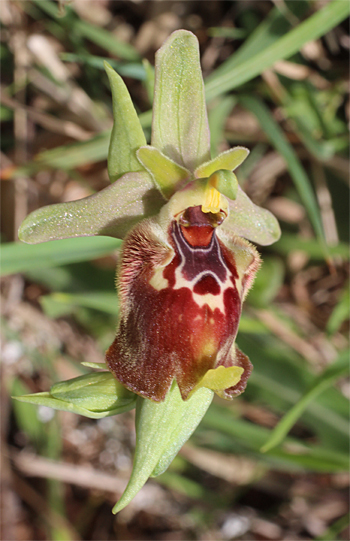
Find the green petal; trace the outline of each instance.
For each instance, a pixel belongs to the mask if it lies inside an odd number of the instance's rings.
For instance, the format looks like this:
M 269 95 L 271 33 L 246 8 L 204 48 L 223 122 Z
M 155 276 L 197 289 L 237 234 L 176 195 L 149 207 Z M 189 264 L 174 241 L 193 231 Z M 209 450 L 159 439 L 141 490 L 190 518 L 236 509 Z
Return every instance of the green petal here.
M 123 238 L 130 229 L 144 218 L 157 214 L 164 203 L 161 196 L 155 187 L 148 173 L 127 173 L 110 186 L 91 196 L 75 201 L 47 206 L 39 209 L 30 214 L 24 221 L 19 230 L 19 238 L 24 242 L 31 244 L 66 238 L 101 235 Z
M 159 404 L 146 399 L 138 398 L 136 409 L 136 446 L 133 470 L 128 484 L 124 493 L 113 509 L 113 513 L 117 513 L 128 504 L 142 487 L 150 476 L 157 476 L 165 471 L 182 446 L 196 428 L 206 412 L 213 398 L 213 391 L 203 388 L 198 390 L 192 397 L 185 401 L 182 400 L 177 384 L 174 383 L 165 400 Z
M 198 40 L 192 33 L 184 30 L 180 30 L 171 34 L 156 55 L 155 93 L 153 111 L 152 138 L 152 144 L 173 160 L 191 171 L 197 168 L 201 163 L 210 159 L 210 138 L 205 101 L 204 89 L 199 57 Z
M 228 367 L 220 366 L 216 368 L 208 370 L 204 376 L 201 380 L 196 386 L 195 391 L 203 387 L 216 391 L 224 390 L 234 386 L 239 382 L 244 371 L 243 367 L 233 366 Z
M 133 172 L 142 171 L 143 169 L 136 157 L 136 150 L 147 143 L 139 120 L 126 86 L 121 78 L 106 61 L 103 63 L 110 82 L 113 100 L 113 111 L 114 123 L 111 135 L 108 157 L 108 171 L 111 182 L 113 182 L 127 172 Z
M 209 180 L 209 184 L 212 186 L 222 194 L 231 200 L 235 200 L 237 196 L 238 184 L 237 177 L 232 171 L 228 170 L 223 170 L 221 169 L 210 175 Z
M 281 234 L 280 228 L 277 219 L 269 211 L 254 204 L 238 185 L 238 190 L 236 200 L 228 200 L 229 204 L 229 216 L 223 223 L 222 228 L 230 231 L 236 235 L 247 239 L 262 245 L 269 245 L 277 241 Z
M 166 200 L 168 199 L 190 179 L 191 175 L 190 171 L 186 168 L 182 167 L 166 156 L 156 148 L 151 146 L 147 146 L 140 148 L 137 152 L 137 157 L 144 167 L 151 175 L 156 185 Z
M 212 174 L 218 170 L 223 169 L 232 171 L 236 169 L 247 157 L 249 153 L 249 150 L 243 147 L 235 147 L 231 149 L 220 154 L 215 158 L 202 164 L 195 170 L 194 175 L 197 178 L 209 177 Z

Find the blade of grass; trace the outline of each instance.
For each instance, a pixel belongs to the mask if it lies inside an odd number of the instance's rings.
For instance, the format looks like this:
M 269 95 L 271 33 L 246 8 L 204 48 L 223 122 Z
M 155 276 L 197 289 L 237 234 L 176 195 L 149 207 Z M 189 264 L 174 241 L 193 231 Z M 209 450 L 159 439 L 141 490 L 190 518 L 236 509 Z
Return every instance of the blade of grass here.
M 146 78 L 146 74 L 144 66 L 138 63 L 124 63 L 105 57 L 85 54 L 65 53 L 61 53 L 60 56 L 61 60 L 65 62 L 75 62 L 87 65 L 95 68 L 104 71 L 104 62 L 106 61 L 122 76 L 144 81 Z
M 212 73 L 206 80 L 208 88 L 215 79 L 229 73 L 238 66 L 248 61 L 256 55 L 257 51 L 261 52 L 274 43 L 278 39 L 285 35 L 290 30 L 291 25 L 279 11 L 277 8 L 273 8 L 258 26 L 244 42 L 234 54 L 233 54 Z
M 283 448 L 280 447 L 272 449 L 264 455 L 259 455 L 259 451 L 263 442 L 267 440 L 271 432 L 269 429 L 254 424 L 241 419 L 233 418 L 232 413 L 217 405 L 213 404 L 203 419 L 198 431 L 199 433 L 206 427 L 214 430 L 218 433 L 223 433 L 233 438 L 236 442 L 240 442 L 242 446 L 242 452 L 249 450 L 251 452 L 279 468 L 290 470 L 291 467 L 313 471 L 326 472 L 347 471 L 348 465 L 348 454 L 327 449 L 318 445 L 307 445 L 300 440 L 288 437 Z M 209 446 L 215 449 L 215 436 L 210 439 L 214 442 Z
M 121 244 L 120 240 L 108 237 L 82 237 L 48 242 L 36 245 L 28 245 L 20 243 L 8 243 L 1 246 L 2 257 L 1 258 L 0 275 L 6 275 L 38 268 L 47 268 L 74 262 L 90 260 L 108 254 L 119 248 Z
M 118 299 L 116 293 L 113 291 L 108 292 L 100 291 L 89 291 L 82 294 L 60 293 L 55 293 L 41 297 L 40 301 L 44 304 L 49 301 L 52 301 L 61 305 L 77 306 L 81 306 L 101 311 L 108 314 L 117 315 L 118 311 Z
M 312 386 L 300 399 L 284 416 L 273 430 L 268 440 L 261 449 L 261 452 L 266 452 L 281 443 L 283 439 L 297 421 L 309 404 L 321 393 L 327 388 L 331 386 L 335 381 L 349 372 L 349 349 L 341 354 L 337 361 L 327 368 L 322 375 L 318 377 Z
M 66 14 L 62 17 L 60 17 L 57 5 L 52 1 L 35 0 L 35 5 L 58 22 L 71 31 L 82 36 L 109 52 L 126 60 L 136 61 L 140 59 L 140 56 L 134 47 L 127 43 L 122 42 L 115 37 L 112 33 L 102 28 L 80 19 L 76 16 L 72 17 L 73 14 L 76 15 L 74 11 L 68 6 L 66 6 Z
M 287 140 L 283 131 L 278 124 L 273 118 L 270 112 L 263 102 L 257 98 L 250 96 L 241 96 L 240 102 L 256 116 L 262 128 L 274 146 L 287 162 L 289 170 L 299 194 L 300 198 L 304 205 L 308 213 L 311 222 L 324 252 L 328 256 L 328 249 L 325 244 L 323 230 L 320 215 L 315 196 L 305 171 L 291 144 Z
M 211 156 L 212 158 L 216 157 L 219 153 L 219 147 L 220 143 L 224 140 L 224 130 L 226 121 L 230 113 L 234 107 L 237 101 L 234 96 L 225 96 L 218 104 L 209 111 L 208 118 L 209 123 L 210 135 Z
M 317 239 L 305 239 L 286 233 L 284 233 L 281 240 L 278 241 L 273 247 L 274 251 L 283 255 L 287 255 L 293 251 L 305 251 L 310 259 L 315 260 L 322 260 L 324 256 L 323 249 Z M 343 258 L 348 259 L 350 255 L 350 249 L 347 243 L 340 243 L 336 246 L 329 246 L 328 249 L 331 256 L 340 256 Z
M 93 163 L 107 159 L 111 132 L 109 129 L 86 141 L 60 146 L 53 149 L 41 152 L 35 156 L 33 161 L 26 164 L 20 167 L 12 167 L 6 168 L 1 171 L 1 179 L 6 180 L 34 174 L 42 169 L 49 168 L 70 170 L 89 163 Z M 139 115 L 139 119 L 143 128 L 151 127 L 152 111 L 148 111 Z
M 276 40 L 266 48 L 257 52 L 254 56 L 234 67 L 234 70 L 230 65 L 230 70 L 221 75 L 214 74 L 206 84 L 206 95 L 208 101 L 243 84 L 259 75 L 265 70 L 272 66 L 276 61 L 288 58 L 299 51 L 306 43 L 319 38 L 328 32 L 342 21 L 349 15 L 350 9 L 350 3 L 343 0 L 334 0 L 327 4 L 324 8 L 318 11 L 282 37 Z
M 347 283 L 342 293 L 337 305 L 335 306 L 333 311 L 327 323 L 327 332 L 331 335 L 337 332 L 341 326 L 343 322 L 349 318 L 350 296 L 349 283 Z
M 334 541 L 337 539 L 345 539 L 338 536 L 348 527 L 350 520 L 350 514 L 348 513 L 340 518 L 327 529 L 325 533 L 315 538 L 315 541 Z

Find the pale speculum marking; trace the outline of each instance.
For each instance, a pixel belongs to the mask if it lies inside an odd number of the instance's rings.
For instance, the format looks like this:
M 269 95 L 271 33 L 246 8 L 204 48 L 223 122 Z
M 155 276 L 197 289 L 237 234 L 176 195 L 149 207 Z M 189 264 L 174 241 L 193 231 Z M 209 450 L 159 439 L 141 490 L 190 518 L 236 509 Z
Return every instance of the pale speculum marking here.
M 217 307 L 223 314 L 225 313 L 224 300 L 224 294 L 227 288 L 233 288 L 232 275 L 223 258 L 220 246 L 214 230 L 209 243 L 207 246 L 193 246 L 188 243 L 185 238 L 178 223 L 174 221 L 172 235 L 176 245 L 178 254 L 182 261 L 175 271 L 175 283 L 172 289 L 188 288 L 192 293 L 193 299 L 200 308 L 206 304 L 213 310 Z
M 184 288 L 189 290 L 195 303 L 200 308 L 206 305 L 213 311 L 218 308 L 221 313 L 225 315 L 224 294 L 227 289 L 236 287 L 234 278 L 223 257 L 220 245 L 215 233 L 215 228 L 210 225 L 207 215 L 196 209 L 188 209 L 189 222 L 185 226 L 174 220 L 171 226 L 170 233 L 174 243 L 176 252 L 180 261 L 175 270 L 174 281 L 171 286 L 174 291 Z M 156 269 L 148 283 L 158 291 L 171 287 L 165 275 L 166 267 Z

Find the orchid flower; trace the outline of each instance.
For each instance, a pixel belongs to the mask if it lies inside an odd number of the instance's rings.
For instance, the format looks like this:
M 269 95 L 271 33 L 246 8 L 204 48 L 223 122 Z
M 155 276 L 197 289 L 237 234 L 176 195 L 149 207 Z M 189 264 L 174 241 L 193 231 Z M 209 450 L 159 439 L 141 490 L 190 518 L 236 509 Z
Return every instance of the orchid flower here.
M 242 304 L 260 264 L 258 252 L 250 241 L 266 246 L 278 240 L 280 231 L 277 221 L 270 212 L 253 204 L 240 187 L 234 172 L 250 152 L 244 147 L 235 147 L 211 159 L 209 131 L 197 39 L 191 32 L 180 30 L 173 33 L 156 54 L 154 99 L 151 144 L 147 145 L 145 137 L 125 84 L 107 63 L 106 68 L 112 89 L 114 123 L 109 150 L 108 170 L 112 185 L 99 192 L 81 200 L 44 207 L 27 216 L 20 229 L 19 236 L 24 242 L 33 243 L 78 236 L 106 235 L 124 239 L 117 274 L 117 286 L 120 304 L 120 313 L 116 337 L 106 354 L 106 362 L 111 375 L 96 374 L 98 390 L 106 379 L 110 389 L 114 378 L 114 401 L 107 403 L 101 390 L 97 406 L 95 395 L 94 409 L 86 407 L 87 390 L 80 380 L 63 388 L 53 388 L 47 398 L 51 406 L 62 409 L 72 402 L 72 389 L 84 394 L 84 406 L 93 417 L 119 413 L 118 400 L 122 397 L 121 411 L 134 407 L 136 394 L 136 420 L 137 440 L 133 474 L 125 493 L 114 509 L 118 511 L 128 503 L 150 476 L 162 473 L 201 420 L 215 393 L 229 400 L 243 392 L 251 371 L 251 362 L 235 345 Z

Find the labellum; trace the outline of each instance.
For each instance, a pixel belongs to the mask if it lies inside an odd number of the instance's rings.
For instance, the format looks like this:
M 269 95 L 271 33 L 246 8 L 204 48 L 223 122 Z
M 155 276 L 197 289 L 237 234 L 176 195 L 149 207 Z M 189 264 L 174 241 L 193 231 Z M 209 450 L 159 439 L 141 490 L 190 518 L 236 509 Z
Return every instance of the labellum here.
M 259 266 L 259 256 L 255 248 L 247 241 L 221 229 L 229 212 L 226 198 L 213 186 L 213 175 L 208 179 L 199 179 L 177 193 L 162 210 L 159 217 L 143 221 L 131 231 L 125 240 L 118 272 L 117 284 L 121 305 L 120 319 L 116 337 L 106 356 L 108 366 L 122 384 L 139 395 L 157 402 L 163 401 L 174 379 L 177 383 L 184 401 L 198 388 L 206 385 L 206 373 L 220 367 L 241 367 L 242 373 L 240 381 L 234 385 L 223 388 L 210 387 L 224 398 L 232 398 L 243 391 L 251 371 L 250 361 L 237 347 L 235 343 L 242 303 Z M 198 205 L 186 207 L 187 199 L 197 199 Z

